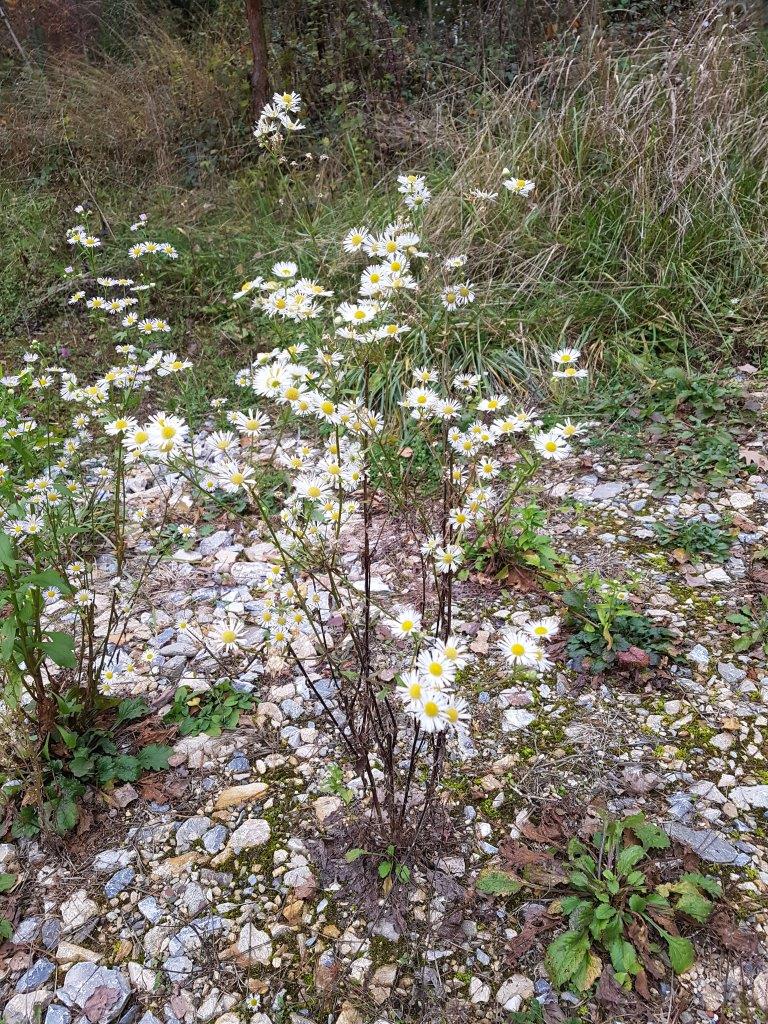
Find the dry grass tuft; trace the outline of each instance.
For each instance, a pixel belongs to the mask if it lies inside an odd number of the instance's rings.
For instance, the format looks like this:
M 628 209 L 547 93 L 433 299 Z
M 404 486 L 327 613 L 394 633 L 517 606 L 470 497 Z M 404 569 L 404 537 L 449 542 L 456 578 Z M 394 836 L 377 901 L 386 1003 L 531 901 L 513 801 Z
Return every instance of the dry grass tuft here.
M 649 344 L 659 339 L 718 348 L 729 334 L 758 326 L 765 311 L 761 275 L 767 259 L 768 197 L 768 58 L 758 39 L 723 26 L 706 29 L 701 23 L 688 37 L 676 40 L 651 35 L 631 53 L 613 53 L 599 37 L 552 59 L 514 85 L 469 131 L 465 120 L 442 120 L 434 143 L 447 153 L 451 170 L 447 186 L 429 210 L 430 230 L 442 237 L 446 250 L 472 251 L 471 264 L 484 279 L 506 280 L 505 303 L 517 310 L 521 326 L 554 343 L 567 339 L 588 344 L 596 355 L 617 331 Z M 538 181 L 533 204 L 493 206 L 482 219 L 460 196 L 471 187 L 499 190 L 503 166 Z M 491 221 L 491 231 L 480 232 L 479 220 Z

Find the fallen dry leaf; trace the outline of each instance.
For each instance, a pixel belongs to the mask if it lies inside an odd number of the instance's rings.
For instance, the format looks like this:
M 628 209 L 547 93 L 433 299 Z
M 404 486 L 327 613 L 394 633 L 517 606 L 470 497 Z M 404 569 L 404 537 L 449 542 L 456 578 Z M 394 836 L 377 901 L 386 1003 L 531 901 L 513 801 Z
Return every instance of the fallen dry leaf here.
M 625 651 L 621 651 L 617 653 L 617 661 L 622 665 L 632 667 L 648 667 L 650 664 L 650 658 L 647 652 L 635 646 L 631 646 Z
M 753 465 L 762 470 L 768 470 L 768 455 L 758 450 L 744 446 L 739 449 L 740 458 L 749 465 Z
M 98 986 L 93 992 L 84 1005 L 84 1011 L 86 1018 L 94 1024 L 109 1018 L 109 1011 L 120 998 L 121 994 L 119 990 L 105 986 Z

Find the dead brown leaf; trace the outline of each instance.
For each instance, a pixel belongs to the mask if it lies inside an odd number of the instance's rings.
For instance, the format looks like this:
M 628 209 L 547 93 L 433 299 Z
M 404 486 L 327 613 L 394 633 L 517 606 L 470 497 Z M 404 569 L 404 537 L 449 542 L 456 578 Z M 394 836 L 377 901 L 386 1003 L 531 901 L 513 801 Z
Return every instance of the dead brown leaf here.
M 622 665 L 629 667 L 648 667 L 650 664 L 650 658 L 647 652 L 633 645 L 626 650 L 617 653 L 617 661 Z
M 709 929 L 715 937 L 726 949 L 745 954 L 754 954 L 758 951 L 759 942 L 757 934 L 747 930 L 736 922 L 724 910 L 718 910 L 711 917 L 709 923 Z
M 616 979 L 612 966 L 606 966 L 601 975 L 595 994 L 596 1002 L 612 1012 L 624 1012 L 635 1007 L 638 998 L 632 993 L 626 991 Z
M 553 855 L 542 851 L 532 850 L 510 839 L 500 848 L 500 856 L 505 869 L 512 869 L 521 868 L 525 879 L 535 885 L 548 887 L 565 884 L 569 875 Z
M 554 929 L 563 920 L 558 916 L 553 916 L 544 911 L 530 917 L 525 923 L 519 934 L 509 941 L 506 950 L 510 960 L 515 965 L 537 942 L 542 935 Z
M 768 455 L 756 449 L 744 446 L 739 449 L 740 458 L 748 465 L 753 465 L 761 470 L 768 470 Z
M 94 1024 L 109 1018 L 109 1011 L 120 998 L 120 990 L 106 986 L 98 986 L 93 992 L 84 1005 L 84 1012 L 87 1019 Z

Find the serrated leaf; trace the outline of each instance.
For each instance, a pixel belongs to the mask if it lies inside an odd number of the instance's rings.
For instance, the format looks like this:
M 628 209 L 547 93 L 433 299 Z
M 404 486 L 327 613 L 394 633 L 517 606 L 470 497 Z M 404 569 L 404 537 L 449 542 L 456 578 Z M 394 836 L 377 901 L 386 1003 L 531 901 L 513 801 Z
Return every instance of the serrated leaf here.
M 632 831 L 645 849 L 667 849 L 670 845 L 670 840 L 664 831 L 646 820 L 644 815 L 640 813 L 626 818 L 623 823 L 625 829 Z
M 617 860 L 617 873 L 627 875 L 645 855 L 645 849 L 640 845 L 632 845 L 622 850 Z
M 677 936 L 673 936 L 665 932 L 663 934 L 668 946 L 668 952 L 671 966 L 676 974 L 681 974 L 690 969 L 695 961 L 695 952 L 694 947 L 691 941 L 685 938 Z
M 486 869 L 480 872 L 476 884 L 476 890 L 491 895 L 513 895 L 520 891 L 523 883 L 514 875 L 501 869 Z
M 94 767 L 94 761 L 92 757 L 85 753 L 81 754 L 77 754 L 69 763 L 68 767 L 72 775 L 79 779 L 84 778 L 91 774 Z
M 135 720 L 146 716 L 149 712 L 149 707 L 146 702 L 141 698 L 127 698 L 120 701 L 116 709 L 116 726 L 126 722 Z
M 573 977 L 573 983 L 578 990 L 584 992 L 588 990 L 601 975 L 603 968 L 603 961 L 595 954 L 590 952 L 588 956 L 584 961 L 582 965 Z
M 681 882 L 689 882 L 708 893 L 714 897 L 719 898 L 722 894 L 722 886 L 718 881 L 710 876 L 705 875 L 695 872 L 690 872 L 685 874 L 681 878 Z
M 698 923 L 705 923 L 709 917 L 713 909 L 713 905 L 710 900 L 696 893 L 687 893 L 680 896 L 676 904 L 676 909 L 695 919 Z
M 137 758 L 140 768 L 147 771 L 162 771 L 168 768 L 168 760 L 172 752 L 172 748 L 163 745 L 153 744 L 149 744 L 140 751 Z
M 559 936 L 549 945 L 546 955 L 547 970 L 554 984 L 561 987 L 568 983 L 582 967 L 590 952 L 590 941 L 588 936 L 574 932 L 568 931 Z

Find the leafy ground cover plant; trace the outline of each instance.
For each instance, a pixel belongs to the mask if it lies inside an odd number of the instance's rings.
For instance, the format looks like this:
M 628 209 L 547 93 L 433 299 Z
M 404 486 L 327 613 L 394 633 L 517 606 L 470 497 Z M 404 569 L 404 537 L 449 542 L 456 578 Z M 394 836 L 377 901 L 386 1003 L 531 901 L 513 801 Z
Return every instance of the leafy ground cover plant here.
M 79 817 L 78 802 L 88 786 L 111 788 L 117 783 L 134 782 L 146 771 L 162 771 L 168 767 L 169 747 L 153 743 L 136 746 L 122 733 L 125 725 L 145 719 L 151 713 L 148 705 L 141 698 L 111 699 L 98 695 L 93 707 L 94 717 L 89 725 L 84 725 L 84 705 L 75 691 L 57 697 L 57 720 L 40 753 L 39 760 L 40 785 L 43 799 L 33 804 L 23 803 L 12 827 L 14 836 L 33 836 L 42 831 L 67 832 L 76 825 Z M 21 790 L 19 782 L 8 780 L 3 788 L 7 796 Z
M 715 489 L 723 488 L 739 469 L 739 448 L 731 432 L 723 424 L 704 430 L 700 426 L 682 421 L 672 421 L 668 424 L 656 426 L 649 431 L 649 435 L 654 444 L 648 451 L 647 460 L 653 476 L 653 493 L 659 497 L 674 490 L 687 489 L 704 484 Z
M 556 902 L 554 909 L 567 916 L 569 927 L 548 946 L 546 958 L 551 980 L 560 987 L 570 985 L 582 992 L 590 988 L 602 971 L 606 955 L 619 982 L 628 988 L 635 984 L 644 985 L 647 971 L 657 978 L 664 976 L 663 955 L 676 975 L 686 971 L 696 962 L 693 942 L 679 934 L 678 923 L 687 920 L 697 924 L 706 922 L 722 892 L 720 883 L 709 876 L 689 871 L 672 881 L 659 881 L 652 863 L 652 851 L 668 849 L 670 841 L 666 834 L 639 814 L 618 821 L 606 822 L 587 843 L 575 838 L 568 843 L 566 871 L 569 894 Z
M 346 863 L 353 863 L 363 857 L 374 859 L 377 864 L 377 874 L 384 884 L 385 891 L 391 889 L 394 879 L 406 885 L 411 879 L 411 872 L 408 866 L 398 860 L 395 844 L 389 844 L 383 852 L 379 853 L 369 851 L 359 848 L 349 850 L 345 856 Z
M 629 602 L 629 593 L 615 583 L 603 581 L 597 573 L 585 575 L 581 582 L 562 592 L 562 600 L 568 610 L 566 623 L 573 631 L 567 642 L 567 653 L 577 668 L 599 673 L 615 665 L 640 668 L 658 665 L 662 658 L 670 655 L 672 635 L 668 629 L 656 626 L 645 616 L 637 612 Z
M 732 537 L 723 526 L 712 524 L 699 520 L 687 520 L 675 519 L 669 522 L 654 523 L 653 527 L 658 543 L 663 547 L 671 550 L 673 554 L 679 557 L 702 557 L 715 561 L 722 562 L 728 558 L 732 543 Z
M 250 693 L 239 691 L 233 687 L 230 681 L 226 680 L 214 684 L 210 689 L 201 692 L 197 692 L 186 686 L 177 687 L 171 707 L 164 717 L 165 722 L 178 725 L 181 736 L 195 736 L 205 733 L 213 737 L 219 737 L 224 730 L 232 730 L 237 727 L 242 713 L 251 710 L 255 704 L 255 697 Z
M 734 651 L 739 653 L 750 650 L 760 644 L 764 653 L 768 656 L 768 597 L 762 596 L 751 605 L 744 605 L 738 612 L 726 615 L 726 621 L 735 625 L 739 628 L 739 635 L 733 644 Z
M 607 447 L 623 456 L 645 462 L 652 477 L 655 495 L 662 496 L 674 489 L 702 486 L 720 487 L 739 469 L 739 449 L 733 426 L 755 422 L 755 412 L 744 398 L 743 387 L 739 382 L 716 371 L 698 372 L 677 367 L 665 367 L 654 360 L 649 367 L 643 360 L 632 360 L 632 365 L 646 386 L 628 388 L 623 379 L 608 381 L 591 397 L 583 415 L 593 416 L 603 428 L 591 431 L 590 444 L 600 448 Z
M 477 531 L 477 535 L 465 544 L 465 555 L 467 563 L 473 565 L 478 571 L 492 574 L 501 582 L 509 575 L 511 565 L 530 567 L 549 575 L 562 563 L 562 556 L 558 554 L 551 537 L 545 533 L 547 513 L 533 501 L 523 507 L 510 510 L 505 520 L 500 523 L 494 518 Z M 463 569 L 458 578 L 466 578 L 469 570 Z

